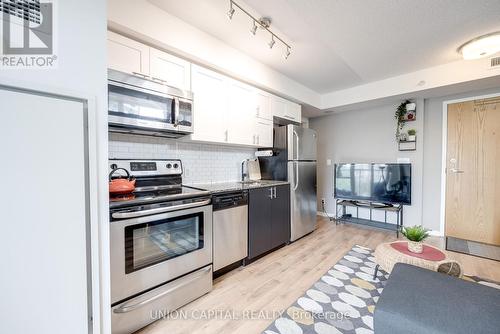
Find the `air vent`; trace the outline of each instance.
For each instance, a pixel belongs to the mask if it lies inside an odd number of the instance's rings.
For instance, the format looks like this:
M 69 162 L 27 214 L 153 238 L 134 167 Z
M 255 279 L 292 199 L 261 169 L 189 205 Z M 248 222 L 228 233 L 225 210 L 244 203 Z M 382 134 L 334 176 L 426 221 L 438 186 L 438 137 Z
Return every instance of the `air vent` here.
M 495 57 L 490 59 L 490 67 L 492 68 L 496 67 L 500 67 L 500 57 Z
M 31 22 L 33 23 L 40 24 L 40 0 L 0 0 L 0 13 L 4 13 L 12 15 Z

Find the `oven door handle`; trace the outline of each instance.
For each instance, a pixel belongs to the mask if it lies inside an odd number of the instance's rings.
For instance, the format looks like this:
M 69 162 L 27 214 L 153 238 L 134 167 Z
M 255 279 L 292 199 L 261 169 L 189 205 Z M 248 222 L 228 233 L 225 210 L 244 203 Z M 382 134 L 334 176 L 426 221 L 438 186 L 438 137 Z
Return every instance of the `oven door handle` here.
M 127 313 L 135 310 L 160 298 L 172 292 L 189 284 L 198 279 L 202 276 L 207 272 L 211 270 L 210 266 L 201 270 L 200 270 L 198 274 L 190 279 L 183 282 L 158 294 L 146 299 L 130 305 L 126 304 L 121 306 L 118 308 L 113 310 L 114 313 Z
M 142 210 L 127 212 L 116 212 L 112 214 L 112 217 L 116 219 L 120 219 L 133 218 L 162 213 L 180 210 L 197 207 L 207 205 L 211 203 L 211 198 L 206 200 L 192 203 L 176 205 L 175 206 L 158 208 L 146 210 Z

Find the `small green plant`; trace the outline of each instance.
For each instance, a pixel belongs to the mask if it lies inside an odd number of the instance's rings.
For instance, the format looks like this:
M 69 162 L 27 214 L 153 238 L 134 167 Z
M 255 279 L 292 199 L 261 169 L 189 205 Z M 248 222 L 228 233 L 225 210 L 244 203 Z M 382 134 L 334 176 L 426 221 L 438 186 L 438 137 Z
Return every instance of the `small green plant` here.
M 422 241 L 428 237 L 429 235 L 429 230 L 426 229 L 419 225 L 414 225 L 416 226 L 408 227 L 402 227 L 401 233 L 405 236 L 408 240 L 418 242 Z
M 397 108 L 394 116 L 397 122 L 396 137 L 397 142 L 400 138 L 400 133 L 403 129 L 404 125 L 404 118 L 407 112 L 406 107 L 407 104 L 411 103 L 411 101 L 407 100 L 403 102 L 397 107 Z
M 416 130 L 414 129 L 409 129 L 407 132 L 409 136 L 415 136 L 416 134 Z

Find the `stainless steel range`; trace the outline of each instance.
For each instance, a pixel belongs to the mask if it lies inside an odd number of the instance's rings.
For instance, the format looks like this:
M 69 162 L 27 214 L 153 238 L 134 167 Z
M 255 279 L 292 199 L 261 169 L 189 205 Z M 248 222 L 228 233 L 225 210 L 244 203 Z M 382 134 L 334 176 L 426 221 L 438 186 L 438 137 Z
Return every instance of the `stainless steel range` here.
M 136 178 L 136 190 L 131 194 L 110 197 L 110 237 L 112 320 L 112 333 L 130 333 L 154 321 L 153 313 L 172 311 L 210 291 L 212 287 L 212 209 L 210 193 L 203 190 L 182 186 L 182 164 L 180 160 L 110 160 L 110 169 L 125 168 Z

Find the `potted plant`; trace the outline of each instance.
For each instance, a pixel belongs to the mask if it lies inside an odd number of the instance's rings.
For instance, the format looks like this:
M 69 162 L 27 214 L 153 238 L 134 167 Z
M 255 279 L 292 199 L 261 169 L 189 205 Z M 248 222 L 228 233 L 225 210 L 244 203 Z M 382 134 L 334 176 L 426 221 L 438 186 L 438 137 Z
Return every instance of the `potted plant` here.
M 396 140 L 400 142 L 400 136 L 402 129 L 403 131 L 404 123 L 406 118 L 405 117 L 408 111 L 407 110 L 406 106 L 411 103 L 409 100 L 405 100 L 407 101 L 402 102 L 397 108 L 394 116 L 397 122 L 396 136 Z
M 416 225 L 411 227 L 402 227 L 401 233 L 408 239 L 408 251 L 415 253 L 422 253 L 423 249 L 423 240 L 429 236 L 429 231 L 421 226 L 420 225 Z
M 408 141 L 415 141 L 416 139 L 416 130 L 414 129 L 410 129 L 407 131 L 408 135 Z

